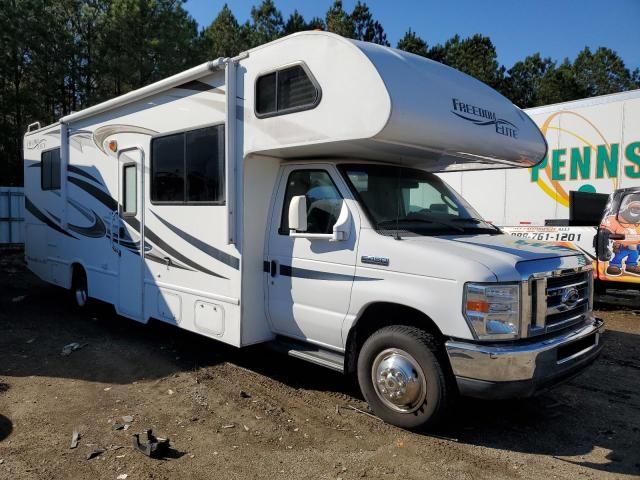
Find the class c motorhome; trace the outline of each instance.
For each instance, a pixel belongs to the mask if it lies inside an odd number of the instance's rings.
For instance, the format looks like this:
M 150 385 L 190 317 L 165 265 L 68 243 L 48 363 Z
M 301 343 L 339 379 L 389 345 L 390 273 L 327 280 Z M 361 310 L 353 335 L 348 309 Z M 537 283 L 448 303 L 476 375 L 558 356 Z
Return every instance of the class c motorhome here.
M 216 60 L 69 116 L 48 127 L 31 126 L 25 137 L 26 259 L 31 270 L 46 281 L 71 290 L 79 306 L 92 297 L 113 304 L 119 314 L 142 323 L 154 318 L 238 347 L 267 342 L 293 355 L 355 376 L 372 410 L 386 421 L 409 429 L 429 425 L 441 418 L 451 397 L 459 393 L 484 398 L 527 396 L 578 373 L 591 363 L 601 350 L 602 322 L 593 316 L 591 263 L 575 250 L 508 237 L 481 218 L 469 204 L 431 172 L 534 165 L 544 158 L 547 146 L 538 128 L 522 111 L 487 86 L 451 68 L 408 53 L 323 32 L 302 32 L 253 49 L 234 58 Z

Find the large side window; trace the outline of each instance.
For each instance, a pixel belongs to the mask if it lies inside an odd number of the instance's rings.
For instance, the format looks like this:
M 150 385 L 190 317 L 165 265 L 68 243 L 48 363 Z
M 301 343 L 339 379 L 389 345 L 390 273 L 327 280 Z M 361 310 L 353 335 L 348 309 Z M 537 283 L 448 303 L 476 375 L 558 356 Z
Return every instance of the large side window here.
M 288 215 L 289 205 L 294 196 L 304 195 L 307 200 L 307 233 L 322 234 L 331 234 L 340 213 L 343 199 L 337 188 L 328 173 L 323 170 L 296 170 L 290 174 L 287 183 L 279 233 L 283 235 L 289 235 Z
M 257 117 L 265 117 L 284 114 L 313 108 L 320 102 L 321 90 L 309 72 L 299 64 L 258 77 L 256 84 L 256 92 L 255 108 Z
M 185 204 L 219 204 L 224 202 L 224 125 L 219 125 L 153 138 L 151 146 L 151 202 L 156 203 Z
M 50 150 L 46 151 L 41 154 L 41 190 L 57 190 L 61 188 L 60 153 L 60 148 Z

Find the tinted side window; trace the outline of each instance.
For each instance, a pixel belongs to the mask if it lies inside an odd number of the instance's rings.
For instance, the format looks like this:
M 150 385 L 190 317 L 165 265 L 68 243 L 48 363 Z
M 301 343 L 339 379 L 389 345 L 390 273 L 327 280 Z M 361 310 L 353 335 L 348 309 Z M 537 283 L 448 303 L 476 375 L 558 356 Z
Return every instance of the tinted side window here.
M 183 202 L 185 199 L 184 170 L 184 149 L 185 146 L 184 133 L 155 138 L 152 142 L 151 154 L 152 162 L 151 197 L 151 201 L 170 202 Z
M 169 135 L 152 139 L 151 154 L 151 201 L 182 204 L 195 203 L 224 203 L 225 162 L 224 137 L 224 125 L 218 125 Z
M 276 71 L 259 77 L 256 82 L 256 115 L 261 116 L 270 116 L 314 108 L 319 102 L 321 93 L 319 88 L 310 75 L 302 66 L 296 65 L 291 67 Z
M 277 103 L 277 107 L 278 111 L 306 106 L 313 105 L 317 96 L 317 91 L 314 85 L 303 68 L 299 65 L 278 72 Z
M 187 201 L 192 202 L 211 202 L 224 200 L 224 140 L 223 129 L 219 127 L 210 127 L 186 133 Z
M 321 170 L 297 170 L 290 174 L 287 183 L 279 233 L 283 235 L 289 235 L 288 215 L 289 205 L 293 196 L 305 195 L 307 202 L 307 233 L 326 234 L 333 234 L 333 228 L 338 218 L 342 205 L 342 197 L 327 171 Z
M 56 190 L 60 189 L 61 185 L 60 156 L 60 149 L 56 148 L 42 153 L 41 158 L 41 190 Z
M 256 91 L 256 111 L 261 114 L 272 113 L 276 111 L 276 72 L 262 76 L 257 80 Z

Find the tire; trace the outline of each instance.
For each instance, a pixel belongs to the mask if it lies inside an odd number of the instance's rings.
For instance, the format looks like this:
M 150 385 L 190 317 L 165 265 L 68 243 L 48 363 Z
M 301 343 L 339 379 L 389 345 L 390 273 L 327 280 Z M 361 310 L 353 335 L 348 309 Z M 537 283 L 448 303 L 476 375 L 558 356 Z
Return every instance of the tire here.
M 72 282 L 72 297 L 76 308 L 82 310 L 86 309 L 90 302 L 88 291 L 88 284 L 85 271 L 82 267 L 75 267 Z
M 396 325 L 382 328 L 371 335 L 364 343 L 358 355 L 357 368 L 357 376 L 361 391 L 373 412 L 386 422 L 402 428 L 414 430 L 434 427 L 445 415 L 449 399 L 453 394 L 444 369 L 446 359 L 439 344 L 434 336 L 423 330 L 410 326 Z

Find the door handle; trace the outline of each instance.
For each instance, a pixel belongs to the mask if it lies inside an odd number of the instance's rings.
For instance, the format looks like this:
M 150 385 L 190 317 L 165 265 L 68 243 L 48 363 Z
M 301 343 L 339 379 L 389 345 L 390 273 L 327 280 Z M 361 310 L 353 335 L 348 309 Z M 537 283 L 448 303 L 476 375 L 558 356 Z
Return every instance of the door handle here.
M 275 277 L 277 274 L 278 262 L 274 260 L 271 260 L 270 265 L 270 273 L 271 277 Z

